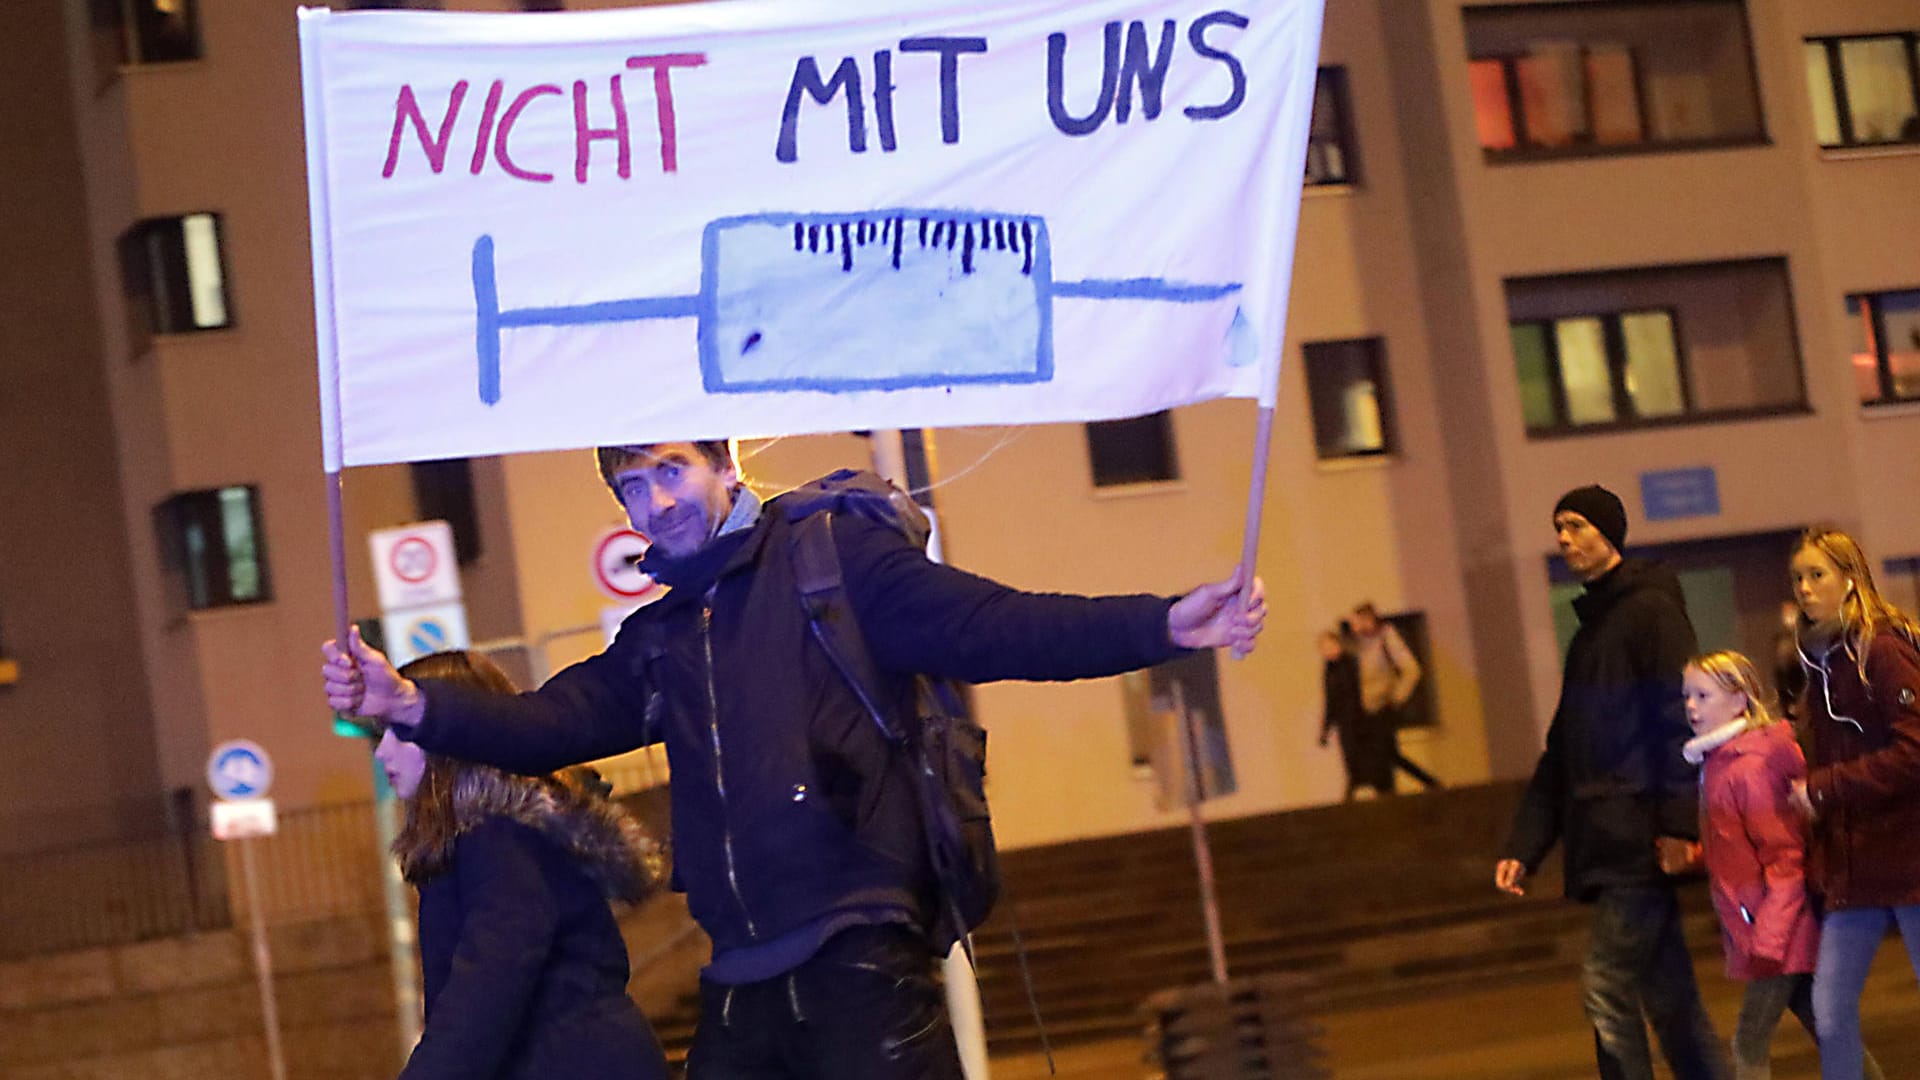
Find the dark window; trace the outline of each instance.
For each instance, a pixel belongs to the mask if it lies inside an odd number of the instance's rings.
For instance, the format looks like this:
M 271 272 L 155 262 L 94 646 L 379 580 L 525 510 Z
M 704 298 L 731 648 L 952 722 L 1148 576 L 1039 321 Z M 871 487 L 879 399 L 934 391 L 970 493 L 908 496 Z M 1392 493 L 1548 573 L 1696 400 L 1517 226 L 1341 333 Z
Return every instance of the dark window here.
M 154 333 L 181 333 L 222 328 L 232 324 L 223 263 L 220 216 L 212 213 L 196 213 L 183 216 L 142 220 L 124 234 L 119 242 L 124 287 L 137 343 Z
M 1666 267 L 1510 280 L 1506 284 L 1512 349 L 1524 423 L 1530 434 L 1561 434 L 1805 410 L 1805 396 L 1784 260 L 1767 259 L 1732 263 Z
M 559 11 L 564 10 L 563 0 L 517 0 L 520 10 L 528 12 Z
M 247 485 L 178 493 L 159 506 L 156 516 L 165 563 L 182 578 L 187 606 L 194 610 L 262 602 L 272 599 L 258 508 L 258 489 Z
M 196 59 L 201 55 L 195 0 L 92 0 L 89 6 L 91 27 L 96 57 L 103 69 L 100 73 L 103 77 L 121 65 L 173 62 Z
M 1174 446 L 1170 413 L 1163 411 L 1129 419 L 1089 423 L 1086 429 L 1094 486 L 1099 487 L 1176 480 L 1179 476 Z
M 1861 402 L 1868 404 L 1920 400 L 1920 289 L 1849 296 L 1845 304 L 1853 334 L 1851 362 Z
M 1158 665 L 1121 676 L 1132 764 L 1136 769 L 1149 766 L 1159 782 L 1156 803 L 1162 809 L 1184 805 L 1192 788 L 1188 760 L 1197 755 L 1204 798 L 1218 798 L 1238 790 L 1220 695 L 1216 651 L 1200 650 Z M 1193 716 L 1198 748 L 1175 706 L 1182 705 Z
M 347 0 L 346 8 L 358 10 L 444 10 L 443 0 Z
M 1592 153 L 1611 153 L 1757 142 L 1764 137 L 1744 10 L 1738 0 L 1680 0 L 1673 2 L 1504 5 L 1466 9 L 1470 81 L 1479 141 L 1490 160 L 1530 159 Z
M 1394 452 L 1394 441 L 1391 406 L 1382 341 L 1376 338 L 1307 344 L 1302 348 L 1316 448 L 1321 459 L 1382 455 Z
M 1393 627 L 1420 666 L 1421 675 L 1411 695 L 1395 716 L 1396 727 L 1436 727 L 1438 720 L 1437 696 L 1434 681 L 1435 666 L 1432 657 L 1431 643 L 1424 611 L 1411 611 L 1394 614 L 1381 614 L 1381 621 Z
M 1818 143 L 1825 148 L 1920 142 L 1920 33 L 1807 39 L 1803 47 Z
M 1305 183 L 1310 186 L 1351 184 L 1359 181 L 1349 116 L 1346 73 L 1344 67 L 1320 67 L 1318 71 L 1310 126 Z
M 410 470 L 419 520 L 445 520 L 449 525 L 453 536 L 457 562 L 464 567 L 482 555 L 482 542 L 475 499 L 470 459 L 461 458 L 413 463 Z

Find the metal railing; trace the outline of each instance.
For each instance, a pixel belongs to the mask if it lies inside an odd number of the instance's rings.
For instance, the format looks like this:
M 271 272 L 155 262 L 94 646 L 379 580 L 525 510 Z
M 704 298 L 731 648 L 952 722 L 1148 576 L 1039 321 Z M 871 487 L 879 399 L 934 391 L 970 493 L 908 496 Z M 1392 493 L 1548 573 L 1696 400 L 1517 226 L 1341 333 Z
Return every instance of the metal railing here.
M 190 811 L 176 815 L 176 832 L 151 837 L 0 856 L 0 960 L 80 949 L 113 946 L 233 926 L 248 916 L 238 849 L 210 838 L 201 815 Z M 269 924 L 299 922 L 385 910 L 381 872 L 383 858 L 371 800 L 318 806 L 280 813 L 275 835 L 254 839 L 262 913 Z M 657 748 L 609 760 L 602 769 L 619 797 L 634 795 L 664 782 L 664 756 Z M 664 819 L 651 823 L 664 834 Z
M 177 835 L 52 850 L 0 858 L 0 959 L 120 944 L 231 926 L 223 857 L 211 837 Z

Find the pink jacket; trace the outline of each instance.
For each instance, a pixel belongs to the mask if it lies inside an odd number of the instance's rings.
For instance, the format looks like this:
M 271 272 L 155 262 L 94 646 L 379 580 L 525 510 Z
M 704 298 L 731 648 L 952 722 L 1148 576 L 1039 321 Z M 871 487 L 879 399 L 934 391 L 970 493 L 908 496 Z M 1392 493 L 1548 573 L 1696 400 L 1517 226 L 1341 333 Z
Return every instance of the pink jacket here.
M 1801 823 L 1787 801 L 1791 781 L 1806 776 L 1806 764 L 1789 724 L 1782 722 L 1742 733 L 1707 754 L 1701 773 L 1704 859 L 1713 901 L 1722 926 L 1728 977 L 1740 980 L 1813 971 L 1818 948 L 1818 923 L 1808 899 L 1803 867 L 1806 842 Z

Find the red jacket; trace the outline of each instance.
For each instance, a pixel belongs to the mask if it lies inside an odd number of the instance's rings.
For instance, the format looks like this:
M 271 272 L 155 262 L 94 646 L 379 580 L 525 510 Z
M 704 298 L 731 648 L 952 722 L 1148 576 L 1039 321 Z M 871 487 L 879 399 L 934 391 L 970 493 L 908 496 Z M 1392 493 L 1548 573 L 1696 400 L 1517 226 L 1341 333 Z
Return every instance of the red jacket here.
M 1817 811 L 1810 844 L 1809 879 L 1830 910 L 1920 904 L 1920 700 L 1920 651 L 1896 632 L 1882 632 L 1869 644 L 1864 685 L 1852 653 L 1838 642 L 1816 657 L 1809 651 L 1810 672 L 1806 695 L 1811 757 L 1807 789 Z
M 1722 926 L 1728 977 L 1739 980 L 1813 971 L 1818 949 L 1818 924 L 1807 895 L 1803 870 L 1805 839 L 1799 819 L 1787 801 L 1791 782 L 1806 775 L 1806 763 L 1787 723 L 1776 723 L 1738 735 L 1707 755 L 1701 771 L 1704 858 L 1714 904 Z

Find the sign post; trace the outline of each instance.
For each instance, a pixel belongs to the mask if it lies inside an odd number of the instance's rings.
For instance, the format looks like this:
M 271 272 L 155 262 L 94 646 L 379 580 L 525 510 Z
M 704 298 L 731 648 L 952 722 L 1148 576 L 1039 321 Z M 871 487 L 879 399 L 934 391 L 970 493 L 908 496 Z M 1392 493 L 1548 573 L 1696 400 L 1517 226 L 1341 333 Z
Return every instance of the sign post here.
M 274 833 L 276 825 L 273 803 L 267 796 L 272 780 L 272 763 L 263 748 L 248 740 L 231 740 L 215 747 L 208 759 L 207 778 L 213 793 L 221 800 L 211 808 L 214 835 L 221 840 L 237 840 L 240 846 L 245 902 L 249 912 L 253 958 L 261 1000 L 264 1033 L 272 1080 L 286 1080 L 270 952 L 257 877 L 254 843 L 256 837 Z

